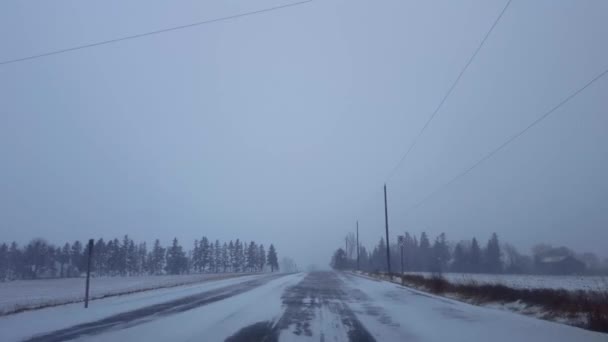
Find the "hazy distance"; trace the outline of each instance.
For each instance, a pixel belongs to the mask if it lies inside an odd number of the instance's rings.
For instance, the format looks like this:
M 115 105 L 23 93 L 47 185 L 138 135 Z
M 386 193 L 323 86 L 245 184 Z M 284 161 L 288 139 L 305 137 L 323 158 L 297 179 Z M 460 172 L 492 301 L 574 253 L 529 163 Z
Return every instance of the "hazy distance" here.
M 137 240 L 160 238 L 167 245 L 174 236 L 187 243 L 203 235 L 224 240 L 237 238 L 275 244 L 280 256 L 292 256 L 300 265 L 328 263 L 331 254 L 359 219 L 362 243 L 372 246 L 384 233 L 382 185 L 503 7 L 505 1 L 317 1 L 279 11 L 0 67 L 0 229 L 4 240 L 23 243 L 40 236 L 54 243 L 100 237 L 111 238 L 127 234 Z M 410 208 L 608 67 L 606 1 L 514 1 L 463 78 L 409 156 L 388 183 L 391 233 L 427 231 L 432 237 L 443 231 L 453 241 L 477 236 L 484 243 L 492 232 L 526 252 L 539 241 L 607 256 L 604 243 L 608 238 L 608 80 L 602 79 L 500 153 L 417 208 Z M 0 61 L 76 45 L 283 4 L 279 1 L 107 1 L 96 3 L 67 1 L 31 2 L 11 0 L 0 3 Z

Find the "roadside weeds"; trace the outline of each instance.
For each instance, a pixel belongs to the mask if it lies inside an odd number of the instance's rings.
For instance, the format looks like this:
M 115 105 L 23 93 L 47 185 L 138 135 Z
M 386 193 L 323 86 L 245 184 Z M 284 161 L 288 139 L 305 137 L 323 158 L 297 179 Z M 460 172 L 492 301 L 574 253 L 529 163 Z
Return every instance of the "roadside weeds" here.
M 421 275 L 401 274 L 394 274 L 390 275 L 383 273 L 368 273 L 365 275 L 398 283 L 405 286 L 459 300 L 476 305 L 485 305 L 493 303 L 498 303 L 511 310 L 549 320 L 568 324 L 595 331 L 608 333 L 608 291 L 588 291 L 582 290 L 570 291 L 563 289 L 518 289 L 499 284 L 483 284 L 473 281 L 466 283 L 451 283 L 440 275 L 428 278 Z

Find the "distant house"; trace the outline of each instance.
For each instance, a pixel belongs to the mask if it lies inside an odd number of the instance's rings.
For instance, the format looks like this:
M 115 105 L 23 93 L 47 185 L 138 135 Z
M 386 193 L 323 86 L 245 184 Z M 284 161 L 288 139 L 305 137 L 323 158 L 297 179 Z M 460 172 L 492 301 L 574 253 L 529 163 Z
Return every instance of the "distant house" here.
M 585 272 L 586 267 L 584 263 L 578 260 L 571 255 L 546 255 L 544 256 L 540 256 L 536 258 L 536 268 L 539 273 L 558 275 L 565 275 L 580 274 Z

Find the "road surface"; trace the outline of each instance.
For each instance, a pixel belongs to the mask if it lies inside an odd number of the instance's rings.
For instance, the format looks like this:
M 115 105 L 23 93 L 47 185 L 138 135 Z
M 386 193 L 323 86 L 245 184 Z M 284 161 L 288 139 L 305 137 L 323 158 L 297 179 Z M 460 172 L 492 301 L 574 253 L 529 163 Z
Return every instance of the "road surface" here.
M 608 341 L 608 335 L 541 320 L 506 311 L 475 306 L 431 295 L 394 284 L 353 275 L 333 272 L 314 272 L 286 275 L 262 275 L 212 282 L 198 286 L 171 289 L 93 302 L 88 311 L 68 306 L 32 311 L 0 318 L 0 341 L 62 341 L 69 340 L 105 342 L 110 341 L 227 341 L 231 342 L 282 341 L 451 341 Z

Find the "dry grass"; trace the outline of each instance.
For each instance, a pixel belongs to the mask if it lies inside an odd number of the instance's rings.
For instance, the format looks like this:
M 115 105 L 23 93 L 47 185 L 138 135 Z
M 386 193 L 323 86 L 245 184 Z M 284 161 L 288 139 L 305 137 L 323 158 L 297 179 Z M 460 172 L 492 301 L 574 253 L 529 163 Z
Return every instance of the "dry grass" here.
M 526 305 L 539 307 L 550 317 L 564 316 L 569 317 L 585 317 L 586 323 L 584 327 L 590 330 L 602 332 L 608 332 L 608 291 L 588 291 L 582 290 L 570 291 L 562 289 L 518 289 L 499 284 L 480 284 L 473 281 L 462 284 L 451 283 L 438 274 L 429 278 L 419 275 L 407 275 L 395 274 L 392 276 L 400 279 L 402 284 L 425 290 L 435 294 L 454 294 L 461 298 L 480 304 L 493 302 L 504 303 L 520 302 Z

